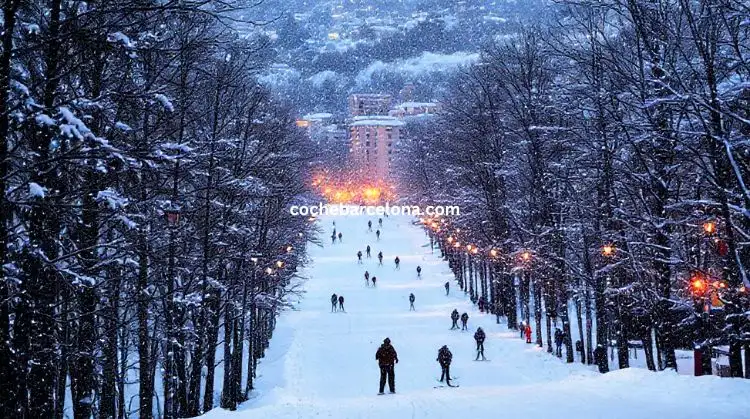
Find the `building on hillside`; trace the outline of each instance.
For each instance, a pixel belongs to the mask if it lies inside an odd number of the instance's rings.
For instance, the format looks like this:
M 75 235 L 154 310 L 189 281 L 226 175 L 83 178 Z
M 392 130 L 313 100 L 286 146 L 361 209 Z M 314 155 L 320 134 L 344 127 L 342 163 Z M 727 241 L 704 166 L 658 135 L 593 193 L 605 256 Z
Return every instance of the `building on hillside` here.
M 430 115 L 436 114 L 440 110 L 439 104 L 431 102 L 405 102 L 398 105 L 389 111 L 389 116 L 391 116 L 402 119 L 409 116 Z
M 400 130 L 404 123 L 397 118 L 379 115 L 361 115 L 353 118 L 349 125 L 350 133 L 350 161 L 363 176 L 372 181 L 387 180 L 391 178 L 391 164 L 400 135 Z
M 349 96 L 349 112 L 352 117 L 358 116 L 379 115 L 386 116 L 391 108 L 391 96 L 383 94 L 354 94 Z

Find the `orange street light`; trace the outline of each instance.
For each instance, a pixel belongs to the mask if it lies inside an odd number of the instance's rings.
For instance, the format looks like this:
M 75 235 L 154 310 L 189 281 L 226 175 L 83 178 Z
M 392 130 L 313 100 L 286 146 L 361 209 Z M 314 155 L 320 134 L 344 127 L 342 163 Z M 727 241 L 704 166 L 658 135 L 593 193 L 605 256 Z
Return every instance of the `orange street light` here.
M 715 233 L 716 231 L 716 226 L 715 222 L 711 221 L 708 221 L 703 223 L 703 229 L 706 234 L 710 235 Z
M 471 251 L 473 254 L 477 254 L 478 253 L 478 249 L 477 247 L 473 247 Z
M 614 246 L 610 244 L 607 244 L 602 247 L 602 253 L 605 257 L 609 257 L 614 255 L 615 251 L 615 247 Z
M 457 240 L 454 244 L 454 248 L 459 248 L 460 246 L 460 244 Z
M 286 247 L 286 251 L 287 253 L 291 253 L 293 249 L 294 248 L 290 245 Z
M 690 282 L 690 290 L 694 296 L 700 296 L 704 295 L 708 287 L 707 281 L 699 275 L 695 275 Z
M 531 253 L 528 251 L 524 251 L 521 256 L 524 261 L 529 261 L 531 258 Z
M 284 262 L 280 260 L 278 261 L 276 261 L 276 266 L 279 268 L 283 268 L 284 266 Z
M 472 249 L 472 245 L 470 244 L 469 243 L 466 247 L 467 251 L 469 251 L 469 253 Z
M 454 237 L 450 236 L 447 239 L 448 243 L 452 243 L 454 239 L 452 238 Z
M 496 257 L 498 254 L 498 253 L 496 249 L 492 249 L 490 250 L 490 254 L 492 257 Z

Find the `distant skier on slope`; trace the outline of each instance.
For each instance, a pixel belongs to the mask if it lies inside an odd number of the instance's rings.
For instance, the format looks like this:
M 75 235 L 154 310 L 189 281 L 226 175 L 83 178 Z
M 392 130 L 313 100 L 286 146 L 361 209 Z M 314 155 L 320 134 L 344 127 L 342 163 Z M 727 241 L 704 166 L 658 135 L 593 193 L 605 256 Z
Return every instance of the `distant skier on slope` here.
M 372 278 L 372 286 L 375 287 L 376 285 L 376 279 L 377 279 L 374 275 Z
M 367 245 L 366 250 L 366 256 L 368 259 L 371 258 L 371 249 L 370 245 Z
M 451 314 L 452 325 L 451 330 L 458 329 L 458 325 L 457 323 L 459 319 L 459 314 L 457 310 L 455 308 Z
M 340 232 L 338 234 L 338 238 L 340 244 L 342 241 L 342 233 Z
M 378 255 L 379 265 L 381 266 L 383 265 L 382 260 L 383 262 L 383 255 L 382 251 L 378 253 Z
M 468 319 L 469 317 L 467 313 L 465 312 L 461 315 L 462 329 L 460 330 L 468 330 L 467 325 Z
M 364 274 L 364 277 L 366 281 L 366 286 L 369 286 L 369 281 L 370 275 L 368 271 L 367 270 Z
M 483 297 L 479 297 L 478 302 L 478 307 L 480 311 L 480 312 L 484 312 L 485 308 L 485 302 Z
M 372 229 L 372 221 L 370 220 L 368 220 L 368 231 L 370 231 L 371 233 Z
M 525 328 L 526 343 L 532 343 L 531 340 L 531 336 L 532 332 L 531 328 L 529 324 L 527 324 Z
M 334 234 L 333 233 L 331 237 L 332 241 L 332 244 L 335 244 L 336 239 L 336 235 Z
M 449 294 L 449 286 L 450 288 L 449 282 L 445 282 L 444 287 L 446 291 L 446 296 L 450 295 Z
M 417 266 L 416 270 L 417 272 L 417 277 L 420 278 L 421 278 L 421 266 Z
M 331 303 L 332 305 L 331 312 L 336 312 L 337 307 L 337 303 L 338 299 L 337 295 L 334 292 L 331 297 Z
M 382 218 L 379 218 L 378 223 L 379 223 L 379 227 L 383 228 L 382 227 L 382 222 L 383 222 Z
M 410 293 L 409 299 L 410 305 L 410 311 L 415 311 L 414 303 L 415 301 L 415 297 L 413 293 Z
M 562 346 L 564 339 L 564 335 L 562 331 L 558 328 L 556 328 L 554 334 L 554 338 L 556 349 L 556 356 L 558 357 L 562 357 Z
M 395 264 L 395 268 L 396 270 L 400 270 L 400 258 L 397 256 L 394 260 Z
M 338 298 L 339 306 L 339 310 L 343 312 L 345 312 L 344 305 L 344 298 L 343 296 L 339 296 Z
M 486 337 L 484 332 L 480 326 L 477 330 L 474 335 L 477 346 L 477 355 L 475 360 L 479 360 L 481 354 L 482 360 L 486 360 L 484 353 L 484 341 Z
M 379 228 L 376 232 L 376 237 L 379 242 L 380 235 L 380 231 Z
M 390 393 L 395 393 L 395 374 L 394 367 L 397 362 L 398 364 L 398 357 L 395 348 L 392 346 L 389 338 L 385 338 L 382 344 L 377 351 L 375 357 L 379 364 L 380 372 L 379 394 L 383 394 L 385 386 L 386 380 L 388 381 L 389 389 Z
M 362 264 L 362 253 L 363 252 L 359 251 L 357 253 L 358 260 L 358 264 Z
M 445 380 L 448 385 L 450 385 L 450 373 L 449 369 L 452 361 L 452 354 L 448 348 L 447 345 L 443 345 L 439 350 L 438 355 L 436 360 L 438 361 L 441 367 L 441 377 L 439 381 L 442 382 Z

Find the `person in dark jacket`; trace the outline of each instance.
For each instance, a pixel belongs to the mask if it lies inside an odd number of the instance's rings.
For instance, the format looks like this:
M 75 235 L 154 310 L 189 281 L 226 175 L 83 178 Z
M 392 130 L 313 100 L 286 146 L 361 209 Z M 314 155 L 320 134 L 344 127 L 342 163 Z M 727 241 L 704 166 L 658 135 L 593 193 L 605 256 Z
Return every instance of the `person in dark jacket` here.
M 391 344 L 389 338 L 385 338 L 382 344 L 376 353 L 375 358 L 378 362 L 380 369 L 380 379 L 379 394 L 384 394 L 386 379 L 388 382 L 390 393 L 395 393 L 395 381 L 394 366 L 398 361 L 397 352 Z
M 341 244 L 342 241 L 342 234 L 340 231 L 338 234 L 338 239 Z
M 372 278 L 372 284 L 374 288 L 376 285 L 376 279 L 377 279 L 374 275 Z
M 378 229 L 376 232 L 376 238 L 379 242 L 380 233 L 380 230 Z
M 450 373 L 449 369 L 452 359 L 452 354 L 448 348 L 447 345 L 443 345 L 439 350 L 438 355 L 436 360 L 438 361 L 441 367 L 441 375 L 440 382 L 446 381 L 449 386 L 450 384 Z
M 368 231 L 370 231 L 371 233 L 372 229 L 372 221 L 370 220 L 368 220 Z
M 595 362 L 598 367 L 600 373 L 604 373 L 608 372 L 608 362 L 607 357 L 606 350 L 602 344 L 598 344 L 593 353 L 594 358 Z
M 421 278 L 421 266 L 417 266 L 416 271 L 417 269 L 417 274 L 418 278 Z
M 564 335 L 562 331 L 558 328 L 556 328 L 554 335 L 554 339 L 556 347 L 556 356 L 558 357 L 562 357 L 562 346 L 564 339 Z
M 367 245 L 366 250 L 366 256 L 367 258 L 371 258 L 371 249 L 370 245 Z
M 397 256 L 394 260 L 396 270 L 400 270 L 400 258 Z
M 367 270 L 364 274 L 364 277 L 366 281 L 366 286 L 369 286 L 369 281 L 370 275 L 368 271 Z
M 379 223 L 379 227 L 382 227 L 382 220 L 383 222 L 382 218 L 379 218 L 378 223 Z
M 334 234 L 333 233 L 331 237 L 332 241 L 332 244 L 335 244 L 336 239 L 336 235 Z
M 469 317 L 467 313 L 466 312 L 461 315 L 462 329 L 460 330 L 468 330 L 467 325 L 468 319 Z
M 359 251 L 357 253 L 358 260 L 358 264 L 362 264 L 362 253 L 363 252 Z
M 331 303 L 332 305 L 331 312 L 336 312 L 337 307 L 337 303 L 338 299 L 337 295 L 334 292 L 331 297 Z
M 451 314 L 452 325 L 451 330 L 458 329 L 458 327 L 457 323 L 459 319 L 459 314 L 457 310 L 455 308 Z
M 477 346 L 477 355 L 475 360 L 479 360 L 481 354 L 482 360 L 486 360 L 484 353 L 484 341 L 486 337 L 485 333 L 480 326 L 477 330 L 474 335 Z
M 485 308 L 485 302 L 483 297 L 479 297 L 478 302 L 478 307 L 480 312 L 484 312 Z
M 444 287 L 446 291 L 446 296 L 449 295 L 449 286 L 450 288 L 449 282 L 446 282 L 444 285 Z
M 382 264 L 383 256 L 382 251 L 378 253 L 379 266 L 380 264 L 382 267 L 383 262 Z
M 409 299 L 410 305 L 410 311 L 415 311 L 414 303 L 415 299 L 415 297 L 413 293 L 410 293 Z
M 344 307 L 344 298 L 343 296 L 339 296 L 338 298 L 339 306 L 339 310 L 343 312 L 345 312 Z

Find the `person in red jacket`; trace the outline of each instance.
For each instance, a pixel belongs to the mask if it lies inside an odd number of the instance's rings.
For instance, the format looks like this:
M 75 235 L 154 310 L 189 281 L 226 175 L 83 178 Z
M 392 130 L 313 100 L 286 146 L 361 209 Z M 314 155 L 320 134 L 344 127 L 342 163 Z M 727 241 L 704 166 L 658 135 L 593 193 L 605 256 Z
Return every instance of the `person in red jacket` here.
M 383 394 L 385 385 L 387 378 L 390 393 L 395 393 L 395 387 L 394 364 L 399 362 L 396 350 L 391 344 L 389 338 L 385 338 L 382 344 L 376 353 L 375 359 L 378 361 L 380 370 L 380 379 L 379 394 Z
M 531 329 L 530 325 L 527 324 L 525 330 L 526 339 L 526 343 L 532 343 L 531 340 Z

